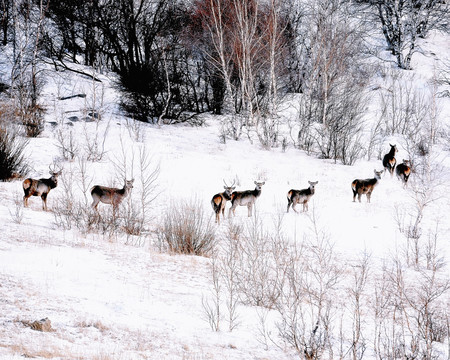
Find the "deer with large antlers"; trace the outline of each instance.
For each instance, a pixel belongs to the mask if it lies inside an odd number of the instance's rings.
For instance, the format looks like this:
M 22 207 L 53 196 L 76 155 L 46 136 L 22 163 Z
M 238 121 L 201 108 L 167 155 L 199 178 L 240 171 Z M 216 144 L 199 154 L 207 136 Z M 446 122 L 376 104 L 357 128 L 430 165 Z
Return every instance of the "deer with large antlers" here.
M 214 211 L 216 215 L 216 220 L 214 221 L 220 225 L 220 213 L 222 213 L 222 217 L 225 218 L 225 209 L 227 201 L 231 200 L 231 195 L 235 188 L 234 183 L 235 185 L 235 182 L 230 186 L 227 185 L 225 181 L 224 182 L 224 187 L 225 191 L 214 195 L 211 201 L 211 204 Z
M 229 211 L 229 218 L 232 212 L 235 216 L 235 210 L 237 206 L 247 206 L 248 210 L 248 217 L 252 217 L 252 208 L 256 200 L 261 194 L 261 189 L 265 182 L 260 182 L 254 181 L 256 186 L 254 190 L 238 191 L 234 191 L 231 195 L 231 201 L 232 205 Z
M 32 196 L 40 196 L 42 200 L 43 204 L 43 210 L 47 212 L 47 197 L 50 190 L 57 187 L 58 181 L 58 176 L 62 173 L 62 168 L 58 168 L 58 170 L 54 164 L 53 168 L 49 166 L 49 172 L 51 176 L 50 178 L 46 178 L 36 179 L 28 178 L 23 181 L 24 198 L 23 196 L 24 206 L 27 207 L 28 205 L 28 199 Z
M 97 211 L 98 211 L 97 207 L 100 201 L 105 204 L 109 204 L 113 206 L 114 215 L 119 205 L 125 197 L 129 195 L 133 186 L 134 179 L 130 180 L 125 180 L 124 186 L 122 189 L 106 187 L 104 186 L 96 185 L 91 188 L 91 195 L 93 199 L 92 207 Z

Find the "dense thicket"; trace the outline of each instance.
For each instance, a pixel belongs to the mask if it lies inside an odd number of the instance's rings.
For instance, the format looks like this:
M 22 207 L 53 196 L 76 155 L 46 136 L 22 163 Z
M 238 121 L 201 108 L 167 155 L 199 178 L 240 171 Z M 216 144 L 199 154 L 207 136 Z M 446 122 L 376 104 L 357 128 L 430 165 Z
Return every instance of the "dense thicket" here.
M 13 45 L 12 88 L 22 122 L 29 127 L 31 136 L 38 136 L 43 115 L 38 100 L 43 81 L 38 64 L 50 60 L 59 69 L 73 70 L 70 64 L 79 63 L 93 67 L 99 71 L 107 70 L 118 73 L 118 86 L 122 93 L 121 107 L 133 118 L 146 122 L 178 122 L 205 111 L 228 115 L 223 119 L 221 139 L 237 138 L 252 131 L 266 148 L 280 145 L 280 104 L 287 93 L 301 94 L 298 108 L 300 117 L 292 127 L 291 135 L 297 147 L 350 164 L 360 155 L 359 133 L 364 109 L 366 84 L 371 72 L 367 71 L 365 39 L 375 26 L 386 41 L 384 50 L 389 50 L 400 68 L 409 69 L 418 37 L 425 37 L 431 28 L 448 29 L 447 17 L 440 16 L 448 9 L 444 2 L 411 0 L 398 3 L 390 0 L 377 0 L 350 2 L 346 0 L 326 0 L 301 2 L 294 0 L 196 0 L 191 2 L 168 0 L 63 0 L 59 1 L 29 0 L 6 0 L 1 3 L 2 45 Z

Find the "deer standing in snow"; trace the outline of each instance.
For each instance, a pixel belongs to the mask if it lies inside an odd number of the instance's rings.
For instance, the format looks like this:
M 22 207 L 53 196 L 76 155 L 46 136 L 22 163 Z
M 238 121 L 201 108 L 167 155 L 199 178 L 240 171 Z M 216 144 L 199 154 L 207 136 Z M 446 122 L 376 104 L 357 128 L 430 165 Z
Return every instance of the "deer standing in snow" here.
M 391 148 L 390 149 L 389 153 L 385 154 L 382 161 L 385 171 L 387 171 L 391 174 L 391 178 L 393 176 L 395 165 L 396 167 L 396 162 L 395 155 L 398 150 L 397 149 L 396 145 L 393 145 L 389 144 Z
M 298 204 L 303 204 L 303 212 L 308 211 L 308 203 L 310 199 L 315 193 L 315 185 L 317 185 L 318 181 L 313 182 L 309 181 L 307 182 L 310 184 L 309 188 L 300 190 L 291 189 L 288 193 L 287 196 L 288 203 L 287 208 L 287 212 L 289 212 L 290 205 L 297 214 L 299 212 L 294 207 Z
M 404 188 L 405 187 L 406 187 L 411 172 L 410 161 L 408 160 L 403 159 L 403 163 L 397 165 L 396 170 L 396 174 L 399 180 L 402 180 Z
M 225 216 L 224 214 L 225 210 L 226 202 L 231 199 L 232 192 L 233 192 L 235 188 L 234 183 L 230 186 L 227 185 L 224 180 L 225 187 L 224 185 L 224 187 L 225 191 L 217 194 L 212 197 L 211 204 L 213 209 L 216 215 L 216 219 L 215 222 L 219 224 L 220 224 L 220 214 L 222 211 L 222 215 L 223 219 Z
M 51 176 L 50 178 L 46 178 L 36 179 L 28 178 L 24 180 L 22 185 L 24 191 L 24 195 L 23 199 L 25 208 L 28 206 L 28 199 L 32 196 L 40 196 L 42 200 L 43 204 L 43 210 L 47 212 L 47 197 L 50 190 L 57 187 L 57 183 L 58 177 L 61 174 L 62 170 L 61 168 L 56 169 L 56 165 L 51 168 L 49 165 L 49 172 Z
M 130 180 L 125 180 L 124 186 L 122 189 L 106 187 L 104 186 L 96 185 L 91 188 L 91 195 L 93 199 L 92 207 L 97 211 L 98 211 L 97 207 L 100 201 L 105 204 L 109 204 L 113 206 L 113 215 L 118 207 L 125 197 L 129 195 L 133 186 L 134 179 Z
M 383 170 L 379 171 L 374 170 L 375 178 L 360 180 L 362 179 L 356 179 L 352 182 L 351 186 L 353 191 L 353 202 L 355 202 L 356 195 L 358 195 L 358 201 L 361 202 L 361 195 L 366 193 L 367 198 L 367 202 L 370 203 L 371 194 L 381 178 L 381 174 L 383 173 Z
M 265 182 L 260 182 L 254 181 L 256 186 L 254 190 L 238 191 L 234 191 L 231 195 L 231 201 L 232 205 L 229 211 L 229 218 L 232 212 L 235 216 L 235 210 L 237 206 L 248 206 L 248 217 L 252 217 L 252 207 L 256 200 L 261 194 L 261 189 Z

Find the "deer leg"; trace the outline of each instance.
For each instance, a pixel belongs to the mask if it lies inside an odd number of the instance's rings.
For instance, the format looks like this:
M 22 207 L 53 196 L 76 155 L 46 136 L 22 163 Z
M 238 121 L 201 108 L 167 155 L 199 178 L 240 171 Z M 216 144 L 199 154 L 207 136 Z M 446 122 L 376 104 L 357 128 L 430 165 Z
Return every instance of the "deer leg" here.
M 358 194 L 358 201 L 361 202 L 361 195 L 363 194 L 359 193 Z
M 232 203 L 232 205 L 229 210 L 229 217 L 230 219 L 232 215 L 235 216 L 235 209 L 237 205 L 237 203 Z
M 113 206 L 113 219 L 116 219 L 116 213 L 118 205 L 114 203 L 112 204 Z
M 248 217 L 251 217 L 252 215 L 252 203 L 250 203 L 247 205 L 248 209 Z
M 220 208 L 217 212 L 216 210 L 216 218 L 215 222 L 219 224 L 220 224 Z
M 372 192 L 369 192 L 366 194 L 367 198 L 367 202 L 370 203 L 371 193 Z
M 298 212 L 295 207 L 297 204 L 298 203 L 294 202 L 293 201 L 292 208 L 297 214 Z
M 101 199 L 96 196 L 91 196 L 93 197 L 93 201 L 91 205 L 91 206 L 94 210 L 98 212 L 98 205 L 100 201 L 100 200 Z
M 46 203 L 47 198 L 47 194 L 43 193 L 41 196 L 43 203 L 43 210 L 46 211 L 47 211 L 47 201 Z

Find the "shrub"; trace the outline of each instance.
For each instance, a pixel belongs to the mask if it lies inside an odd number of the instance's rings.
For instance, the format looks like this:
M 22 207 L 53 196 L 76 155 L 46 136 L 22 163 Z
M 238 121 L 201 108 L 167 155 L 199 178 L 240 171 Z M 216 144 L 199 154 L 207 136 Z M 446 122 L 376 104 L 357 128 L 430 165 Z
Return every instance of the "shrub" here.
M 31 106 L 24 110 L 18 109 L 19 115 L 22 120 L 23 125 L 25 126 L 25 130 L 27 137 L 37 137 L 43 132 L 45 123 L 44 116 L 44 109 L 38 105 L 34 105 L 36 106 Z
M 157 230 L 157 236 L 161 247 L 166 245 L 169 251 L 177 253 L 190 254 L 206 256 L 210 255 L 214 249 L 216 244 L 216 237 L 214 224 L 211 221 L 211 219 L 206 219 L 203 208 L 197 200 L 190 203 L 186 202 L 179 204 L 173 204 L 173 202 L 163 215 L 162 223 Z
M 4 128 L 0 126 L 0 180 L 4 181 L 23 176 L 26 174 L 29 168 L 24 155 L 24 151 L 28 143 L 28 141 L 18 135 L 17 131 L 11 128 Z

